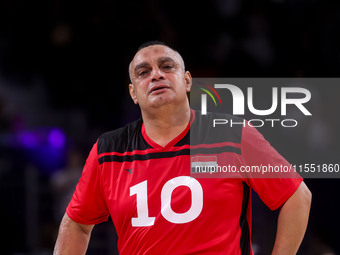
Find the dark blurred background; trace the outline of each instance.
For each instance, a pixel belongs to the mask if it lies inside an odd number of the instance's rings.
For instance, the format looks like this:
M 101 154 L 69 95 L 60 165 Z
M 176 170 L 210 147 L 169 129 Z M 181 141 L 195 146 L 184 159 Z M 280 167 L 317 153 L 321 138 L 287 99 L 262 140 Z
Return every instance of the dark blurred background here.
M 82 1 L 2 0 L 0 4 L 0 184 L 1 254 L 51 254 L 53 249 L 60 221 L 81 173 L 82 166 L 93 144 L 101 133 L 117 128 L 139 117 L 139 111 L 130 98 L 128 92 L 128 65 L 136 49 L 141 43 L 151 40 L 161 40 L 178 50 L 182 55 L 193 77 L 340 77 L 340 9 L 338 3 L 318 0 L 283 0 L 261 1 L 231 0 L 161 2 L 156 0 L 138 1 L 118 1 L 112 0 Z M 312 99 L 317 98 L 317 103 L 312 110 L 314 126 L 305 125 L 296 132 L 285 133 L 280 129 L 264 134 L 287 160 L 304 159 L 306 163 L 339 163 L 339 100 L 340 92 L 338 88 L 325 88 L 321 86 L 312 93 Z M 307 179 L 306 183 L 313 192 L 313 204 L 308 230 L 299 254 L 332 255 L 340 253 L 338 237 L 340 207 L 337 188 L 340 184 L 340 180 L 324 179 Z M 275 237 L 276 212 L 272 213 L 254 196 L 253 242 L 256 255 L 269 254 Z M 114 227 L 108 222 L 95 227 L 87 254 L 116 254 L 116 239 Z M 293 155 L 287 144 L 299 149 L 299 155 Z

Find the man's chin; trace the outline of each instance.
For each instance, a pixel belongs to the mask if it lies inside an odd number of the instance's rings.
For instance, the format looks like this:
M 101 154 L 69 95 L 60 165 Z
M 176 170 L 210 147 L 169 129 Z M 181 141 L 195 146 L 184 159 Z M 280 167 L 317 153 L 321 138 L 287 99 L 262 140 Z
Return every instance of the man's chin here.
M 150 104 L 151 107 L 154 108 L 161 108 L 166 106 L 175 105 L 177 104 L 176 100 L 173 98 L 169 97 L 165 97 L 160 95 L 156 98 L 154 98 Z

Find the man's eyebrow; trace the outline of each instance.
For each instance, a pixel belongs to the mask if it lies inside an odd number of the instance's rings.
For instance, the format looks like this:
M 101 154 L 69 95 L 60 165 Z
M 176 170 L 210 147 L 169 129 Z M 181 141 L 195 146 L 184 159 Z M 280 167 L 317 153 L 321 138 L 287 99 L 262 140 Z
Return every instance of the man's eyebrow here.
M 161 64 L 167 62 L 172 62 L 176 64 L 177 64 L 175 60 L 173 58 L 169 57 L 161 57 L 157 60 L 158 64 Z M 137 64 L 134 69 L 134 73 L 137 73 L 139 69 L 146 68 L 150 66 L 151 65 L 147 62 L 144 62 Z
M 143 62 L 141 63 L 136 65 L 134 69 L 135 74 L 139 69 L 147 67 L 149 67 L 149 63 L 145 62 Z
M 176 62 L 173 58 L 169 57 L 162 57 L 160 58 L 159 58 L 157 62 L 160 64 L 164 63 L 165 62 L 172 62 L 176 64 Z

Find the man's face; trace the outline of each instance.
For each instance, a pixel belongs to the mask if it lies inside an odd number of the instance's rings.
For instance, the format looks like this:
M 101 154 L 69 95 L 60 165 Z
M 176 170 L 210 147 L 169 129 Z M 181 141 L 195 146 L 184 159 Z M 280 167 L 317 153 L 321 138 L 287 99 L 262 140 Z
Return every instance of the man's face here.
M 134 102 L 139 104 L 142 110 L 144 109 L 157 108 L 169 104 L 178 104 L 186 102 L 182 100 L 187 100 L 186 93 L 190 91 L 191 83 L 191 76 L 189 72 L 185 72 L 182 58 L 178 53 L 167 47 L 162 45 L 154 45 L 141 49 L 135 56 L 130 65 L 130 71 L 129 69 L 132 84 L 129 85 L 130 94 Z

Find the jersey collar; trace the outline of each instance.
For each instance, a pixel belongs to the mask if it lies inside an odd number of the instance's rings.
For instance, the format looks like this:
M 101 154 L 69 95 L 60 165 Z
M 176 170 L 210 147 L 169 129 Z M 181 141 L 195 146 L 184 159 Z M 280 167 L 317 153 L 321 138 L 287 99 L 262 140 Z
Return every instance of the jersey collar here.
M 164 147 L 158 144 L 151 139 L 146 133 L 144 123 L 142 125 L 141 129 L 142 135 L 146 142 L 154 148 L 157 149 L 165 150 L 173 146 L 179 142 L 188 132 L 195 118 L 195 111 L 192 109 L 190 109 L 190 120 L 186 128 L 176 137 L 172 140 L 166 145 Z

